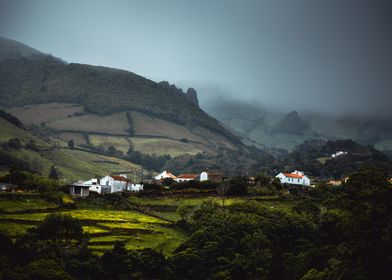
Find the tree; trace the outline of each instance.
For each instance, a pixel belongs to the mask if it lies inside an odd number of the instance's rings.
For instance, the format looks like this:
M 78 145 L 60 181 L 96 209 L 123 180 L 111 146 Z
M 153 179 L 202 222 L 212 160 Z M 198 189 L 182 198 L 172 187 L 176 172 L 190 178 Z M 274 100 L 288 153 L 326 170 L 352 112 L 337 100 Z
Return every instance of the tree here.
M 225 182 L 221 182 L 216 189 L 217 194 L 221 197 L 222 201 L 222 206 L 225 207 L 225 200 L 227 192 L 230 190 L 230 185 L 229 185 Z
M 51 240 L 56 243 L 68 244 L 72 242 L 80 242 L 84 238 L 82 225 L 80 220 L 76 219 L 69 215 L 57 214 L 49 214 L 44 220 L 37 228 L 37 231 L 41 239 L 47 239 Z
M 57 170 L 55 166 L 52 166 L 49 172 L 49 176 L 48 176 L 50 179 L 57 180 L 59 179 L 59 175 Z

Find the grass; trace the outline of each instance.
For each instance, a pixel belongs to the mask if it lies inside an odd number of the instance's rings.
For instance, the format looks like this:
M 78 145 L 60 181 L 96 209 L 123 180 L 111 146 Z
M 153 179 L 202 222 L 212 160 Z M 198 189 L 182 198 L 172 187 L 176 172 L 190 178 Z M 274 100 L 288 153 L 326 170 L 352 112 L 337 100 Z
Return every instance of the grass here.
M 89 245 L 92 250 L 99 254 L 108 249 L 111 249 L 116 241 L 124 241 L 127 249 L 133 249 L 152 248 L 157 250 L 161 250 L 166 254 L 170 255 L 178 245 L 182 243 L 186 238 L 185 234 L 175 228 L 168 222 L 164 220 L 141 213 L 133 211 L 112 211 L 96 209 L 78 209 L 66 211 L 57 211 L 56 213 L 68 214 L 81 220 L 84 231 L 91 236 Z M 21 235 L 46 217 L 49 213 L 30 213 L 28 214 L 4 214 L 0 215 L 0 230 L 4 230 L 14 237 Z
M 28 124 L 32 123 L 38 125 L 39 125 L 43 122 L 47 123 L 52 121 L 56 121 L 68 118 L 68 116 L 72 115 L 76 113 L 80 113 L 84 112 L 83 106 L 73 104 L 65 103 L 47 103 L 43 104 L 37 104 L 19 107 L 11 108 L 8 112 L 17 117 L 24 123 Z
M 205 151 L 210 151 L 209 142 L 204 138 L 214 139 L 218 136 L 214 134 L 206 135 L 207 131 L 191 130 L 185 126 L 158 118 L 152 117 L 140 112 L 132 111 L 129 112 L 134 128 L 134 133 L 135 137 L 129 138 L 129 124 L 125 112 L 117 113 L 105 116 L 101 116 L 92 114 L 86 114 L 81 106 L 77 106 L 69 103 L 47 103 L 11 108 L 10 112 L 21 119 L 25 124 L 32 123 L 39 125 L 44 121 L 47 127 L 53 128 L 63 132 L 57 135 L 63 140 L 68 141 L 72 139 L 77 145 L 82 144 L 86 144 L 86 140 L 81 132 L 87 132 L 89 135 L 89 140 L 91 144 L 97 147 L 102 146 L 106 148 L 113 146 L 117 149 L 125 153 L 129 150 L 130 142 L 133 141 L 134 149 L 143 153 L 163 155 L 168 154 L 174 157 L 185 154 L 193 155 Z M 185 143 L 180 141 L 184 138 L 192 142 Z M 218 137 L 220 142 L 224 142 L 224 138 Z M 75 117 L 75 113 L 84 113 Z M 114 135 L 102 135 L 102 133 L 109 134 Z
M 176 139 L 186 138 L 190 140 L 206 143 L 203 138 L 195 134 L 186 127 L 182 125 L 171 122 L 161 119 L 149 116 L 145 114 L 138 112 L 134 111 L 130 111 L 131 116 L 134 128 L 134 135 L 154 136 L 167 137 L 167 138 Z
M 140 166 L 124 160 L 108 156 L 101 155 L 78 150 L 63 149 L 59 149 L 51 151 L 46 151 L 38 152 L 24 149 L 16 150 L 6 150 L 18 158 L 27 161 L 33 168 L 40 171 L 45 176 L 47 176 L 52 165 L 55 165 L 60 174 L 61 179 L 67 183 L 81 179 L 87 180 L 97 176 L 102 177 L 111 173 L 128 173 L 130 170 L 134 172 L 138 180 L 141 168 Z M 144 176 L 148 175 L 148 171 L 144 169 Z
M 17 138 L 24 144 L 28 143 L 31 140 L 35 141 L 36 145 L 42 147 L 48 147 L 49 145 L 40 139 L 31 134 L 24 130 L 8 122 L 1 118 L 0 119 L 0 125 L 1 129 L 0 138 L 0 142 L 6 142 L 10 139 L 13 138 Z
M 186 154 L 195 155 L 195 154 L 203 152 L 206 148 L 202 145 L 197 144 L 193 143 L 185 143 L 177 140 L 157 138 L 138 137 L 129 138 L 133 144 L 134 150 L 138 151 L 142 153 L 149 154 L 156 153 L 154 154 L 163 155 L 168 154 L 173 157 Z
M 46 200 L 39 198 L 34 198 L 34 197 L 26 199 L 18 200 L 10 200 L 4 197 L 0 198 L 0 211 L 5 212 L 14 212 L 19 211 L 34 210 L 38 210 L 58 207 L 58 205 L 54 203 L 47 202 Z
M 90 133 L 89 138 L 91 144 L 97 147 L 101 146 L 105 149 L 107 150 L 110 146 L 114 146 L 116 149 L 121 151 L 125 154 L 127 153 L 130 146 L 130 145 L 129 141 L 127 137 L 115 136 L 97 135 L 91 134 Z

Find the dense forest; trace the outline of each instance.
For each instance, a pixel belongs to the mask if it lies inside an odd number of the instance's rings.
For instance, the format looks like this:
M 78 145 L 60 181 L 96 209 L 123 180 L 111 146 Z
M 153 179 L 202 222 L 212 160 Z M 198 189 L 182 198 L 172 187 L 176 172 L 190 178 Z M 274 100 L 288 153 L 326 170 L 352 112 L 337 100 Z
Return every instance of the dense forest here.
M 350 176 L 349 180 L 340 187 L 330 188 L 323 186 L 314 188 L 300 198 L 291 213 L 268 209 L 258 202 L 236 203 L 224 207 L 211 203 L 206 203 L 200 206 L 184 206 L 178 209 L 182 218 L 176 225 L 188 233 L 189 238 L 177 248 L 173 255 L 168 257 L 159 252 L 149 249 L 127 251 L 122 243 L 117 243 L 112 250 L 106 252 L 101 256 L 92 254 L 86 245 L 89 237 L 83 233 L 80 221 L 67 215 L 52 214 L 22 237 L 12 240 L 2 233 L 0 237 L 0 279 L 275 279 L 279 280 L 300 279 L 306 280 L 315 279 L 389 279 L 392 274 L 392 189 L 385 172 L 374 168 L 360 170 Z

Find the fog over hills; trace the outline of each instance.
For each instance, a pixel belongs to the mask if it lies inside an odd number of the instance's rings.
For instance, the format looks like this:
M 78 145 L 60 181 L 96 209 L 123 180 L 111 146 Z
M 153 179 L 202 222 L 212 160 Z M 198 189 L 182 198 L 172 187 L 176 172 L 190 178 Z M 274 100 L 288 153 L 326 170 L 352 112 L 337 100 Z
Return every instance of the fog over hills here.
M 167 80 L 185 89 L 193 86 L 199 93 L 201 103 L 204 94 L 218 94 L 247 103 L 257 103 L 269 108 L 276 108 L 286 114 L 294 110 L 302 115 L 308 111 L 339 115 L 357 115 L 367 118 L 392 118 L 388 108 L 392 102 L 391 87 L 392 40 L 390 34 L 392 4 L 388 1 L 321 1 L 249 1 L 245 3 L 233 0 L 203 1 L 153 1 L 153 7 L 150 1 L 119 1 L 114 5 L 105 1 L 30 1 L 16 0 L 12 1 L 0 1 L 0 36 L 15 39 L 46 53 L 51 53 L 67 61 L 93 65 L 102 65 L 137 73 L 156 82 Z

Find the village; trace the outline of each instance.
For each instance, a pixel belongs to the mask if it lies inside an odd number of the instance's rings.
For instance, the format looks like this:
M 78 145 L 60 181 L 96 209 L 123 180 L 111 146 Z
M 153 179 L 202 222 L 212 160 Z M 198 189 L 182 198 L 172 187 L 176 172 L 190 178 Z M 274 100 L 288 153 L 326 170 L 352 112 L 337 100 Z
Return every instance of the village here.
M 138 192 L 143 191 L 145 184 L 166 185 L 167 182 L 183 183 L 190 182 L 210 182 L 219 183 L 228 181 L 235 177 L 235 175 L 229 176 L 225 176 L 219 172 L 203 171 L 199 173 L 187 173 L 176 175 L 169 171 L 165 170 L 149 179 L 144 179 L 137 181 L 130 179 L 127 174 L 109 174 L 99 178 L 82 179 L 66 185 L 68 188 L 68 192 L 71 196 L 78 197 L 87 197 L 92 192 L 100 194 L 104 194 L 124 192 Z M 310 187 L 316 186 L 311 183 L 311 179 L 302 171 L 295 170 L 291 172 L 280 172 L 270 179 L 276 178 L 289 191 L 296 190 L 305 191 Z M 19 186 L 10 182 L 0 182 L 0 192 L 12 192 L 23 191 L 23 186 Z M 343 182 L 347 181 L 348 177 L 338 179 L 331 179 L 323 182 L 331 186 L 340 186 Z M 339 150 L 329 156 L 333 159 L 346 156 L 348 152 Z M 249 185 L 256 185 L 255 176 L 251 176 L 246 179 Z M 319 182 L 318 178 L 314 178 L 314 182 Z
M 84 197 L 88 196 L 92 191 L 101 194 L 114 193 L 127 191 L 128 192 L 139 192 L 143 190 L 144 184 L 146 182 L 161 185 L 166 181 L 171 181 L 179 183 L 183 183 L 192 181 L 201 182 L 207 182 L 205 181 L 219 183 L 229 179 L 224 177 L 223 175 L 216 172 L 210 172 L 204 171 L 200 173 L 187 173 L 176 176 L 170 172 L 165 170 L 155 176 L 153 180 L 149 180 L 144 182 L 136 183 L 127 178 L 127 174 L 114 175 L 116 174 L 106 175 L 100 179 L 94 178 L 85 181 L 80 180 L 69 185 L 69 194 L 73 196 Z M 290 173 L 282 173 L 282 172 L 275 176 L 279 180 L 282 185 L 288 186 L 288 189 L 295 188 L 303 190 L 311 186 L 311 182 L 308 176 L 306 176 L 304 172 L 296 170 Z M 255 183 L 255 177 L 248 177 L 248 181 L 251 185 Z

